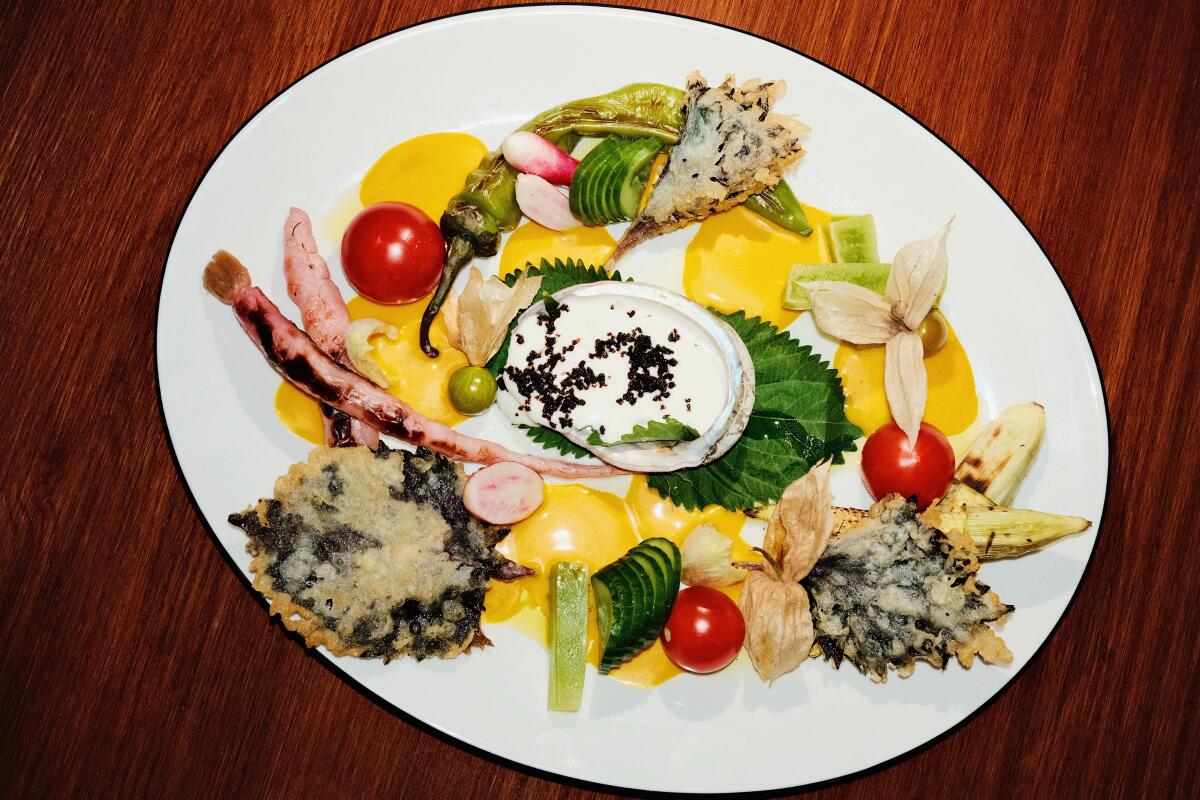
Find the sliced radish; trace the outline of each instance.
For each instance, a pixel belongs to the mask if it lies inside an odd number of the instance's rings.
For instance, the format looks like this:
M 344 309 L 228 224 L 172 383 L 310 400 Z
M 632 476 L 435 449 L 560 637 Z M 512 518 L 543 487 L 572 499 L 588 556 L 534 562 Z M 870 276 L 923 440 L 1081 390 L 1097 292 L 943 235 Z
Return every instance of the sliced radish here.
M 544 227 L 554 230 L 566 230 L 582 224 L 571 214 L 568 198 L 562 191 L 545 180 L 535 175 L 522 174 L 517 176 L 515 193 L 517 202 L 523 214 Z
M 469 477 L 464 490 L 463 499 L 466 508 L 476 517 L 491 524 L 500 525 L 512 524 L 528 517 L 542 504 L 544 496 L 544 482 L 540 475 L 529 467 L 513 462 L 501 462 L 480 469 Z
M 579 162 L 574 158 L 544 138 L 528 131 L 519 131 L 509 135 L 503 142 L 501 149 L 505 160 L 521 173 L 535 175 L 557 185 L 568 186 Z

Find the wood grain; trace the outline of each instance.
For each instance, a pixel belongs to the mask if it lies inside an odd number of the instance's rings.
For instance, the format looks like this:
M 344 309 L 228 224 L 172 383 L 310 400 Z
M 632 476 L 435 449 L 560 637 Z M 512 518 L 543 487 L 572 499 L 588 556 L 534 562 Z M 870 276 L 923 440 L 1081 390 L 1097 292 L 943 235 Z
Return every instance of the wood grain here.
M 19 797 L 394 796 L 591 797 L 600 792 L 516 771 L 439 739 L 367 700 L 280 632 L 219 555 L 176 472 L 159 419 L 152 351 L 158 284 L 173 231 L 198 180 L 223 144 L 267 99 L 330 57 L 383 32 L 473 5 L 425 1 L 342 4 L 208 0 L 87 4 L 9 1 L 0 11 L 0 329 L 4 346 L 3 525 L 0 566 L 0 794 Z M 1192 2 L 873 3 L 675 0 L 646 6 L 710 18 L 775 39 L 832 64 L 908 109 L 972 162 L 1014 206 L 1058 267 L 1092 336 L 1107 390 L 1114 441 L 1109 499 L 1092 565 L 1061 627 L 1022 676 L 976 718 L 917 755 L 817 793 L 845 797 L 1192 796 L 1200 776 L 1200 646 L 1193 619 L 1200 435 L 1194 404 L 1200 359 L 1200 254 L 1195 195 L 1200 166 L 1200 14 Z

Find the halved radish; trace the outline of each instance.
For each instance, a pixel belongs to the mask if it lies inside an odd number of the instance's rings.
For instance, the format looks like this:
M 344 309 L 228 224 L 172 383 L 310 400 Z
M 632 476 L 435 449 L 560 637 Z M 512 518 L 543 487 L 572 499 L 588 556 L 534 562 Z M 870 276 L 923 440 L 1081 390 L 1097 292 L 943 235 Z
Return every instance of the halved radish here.
M 579 162 L 574 158 L 544 138 L 528 131 L 519 131 L 511 134 L 503 141 L 501 149 L 505 160 L 521 173 L 535 175 L 557 185 L 568 186 Z
M 483 468 L 470 475 L 464 489 L 463 500 L 466 507 L 473 515 L 486 522 L 497 525 L 512 524 L 528 517 L 542 504 L 544 496 L 544 482 L 540 475 L 529 467 L 513 462 L 500 462 Z
M 517 202 L 523 214 L 544 227 L 554 230 L 566 230 L 580 225 L 579 221 L 571 214 L 568 197 L 560 190 L 545 180 L 535 175 L 522 174 L 517 176 L 515 193 Z

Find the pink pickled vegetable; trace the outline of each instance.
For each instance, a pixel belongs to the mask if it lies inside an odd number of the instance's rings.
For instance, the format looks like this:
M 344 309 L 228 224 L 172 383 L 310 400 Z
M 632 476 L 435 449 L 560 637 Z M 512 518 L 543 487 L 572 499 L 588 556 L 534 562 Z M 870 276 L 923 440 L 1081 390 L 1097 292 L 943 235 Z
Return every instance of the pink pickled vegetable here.
M 536 175 L 523 174 L 517 176 L 515 193 L 517 202 L 523 214 L 544 227 L 554 230 L 566 230 L 582 224 L 571 214 L 568 197 L 559 189 Z
M 486 522 L 496 525 L 508 525 L 527 518 L 542 504 L 544 495 L 544 481 L 538 473 L 525 465 L 513 462 L 500 462 L 485 467 L 472 474 L 468 479 L 464 489 L 463 500 L 466 507 L 473 515 Z
M 503 141 L 501 149 L 506 161 L 521 173 L 534 175 L 561 186 L 569 186 L 576 168 L 580 162 L 541 136 L 527 131 L 519 131 L 511 134 Z

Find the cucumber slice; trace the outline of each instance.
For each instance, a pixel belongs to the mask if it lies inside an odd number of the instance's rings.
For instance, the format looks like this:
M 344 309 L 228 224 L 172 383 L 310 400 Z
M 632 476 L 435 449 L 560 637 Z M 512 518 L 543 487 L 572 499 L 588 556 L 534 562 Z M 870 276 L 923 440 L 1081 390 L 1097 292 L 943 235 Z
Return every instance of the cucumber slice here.
M 875 223 L 871 214 L 830 221 L 827 226 L 834 261 L 841 263 L 872 263 L 879 262 Z
M 679 590 L 682 563 L 681 554 L 674 542 L 661 537 L 652 537 L 642 541 L 637 549 L 653 550 L 661 559 L 667 569 L 666 584 L 666 597 L 661 619 L 657 623 L 658 633 L 665 625 L 668 619 Z
M 637 644 L 639 650 L 649 645 L 657 635 L 661 627 L 656 624 L 661 617 L 666 605 L 666 573 L 660 573 L 658 563 L 646 550 L 636 547 L 626 555 L 631 565 L 642 576 L 649 591 L 645 609 L 644 624 L 639 626 L 640 638 Z
M 619 208 L 617 191 L 624 169 L 623 140 L 610 137 L 613 146 L 603 168 L 596 176 L 596 200 L 604 221 L 607 225 L 622 220 Z
M 673 594 L 677 591 L 678 578 L 672 581 L 674 575 L 672 562 L 668 556 L 656 547 L 639 545 L 631 554 L 635 553 L 642 559 L 653 563 L 656 588 L 656 616 L 651 620 L 655 627 L 661 629 L 666 623 Z
M 787 308 L 799 311 L 812 310 L 807 290 L 801 285 L 813 281 L 840 281 L 852 283 L 869 289 L 882 296 L 885 294 L 887 282 L 890 272 L 890 264 L 870 263 L 820 263 L 816 264 L 798 264 L 792 267 L 788 280 L 785 286 L 782 305 Z M 946 286 L 944 282 L 935 302 L 935 306 L 939 303 Z
M 586 565 L 574 562 L 557 562 L 550 570 L 550 663 L 548 709 L 556 711 L 576 711 L 580 708 L 586 672 L 589 570 Z
M 585 224 L 593 226 L 605 224 L 606 216 L 600 203 L 598 194 L 601 174 L 606 171 L 615 159 L 614 147 L 616 140 L 609 136 L 595 146 L 580 162 L 572 179 L 569 194 L 569 206 L 573 214 Z
M 638 546 L 645 547 L 654 547 L 667 556 L 671 563 L 671 567 L 672 573 L 677 583 L 681 570 L 682 562 L 680 550 L 672 541 L 661 537 L 652 537 L 642 541 Z
M 655 537 L 638 545 L 617 561 L 598 571 L 592 579 L 601 638 L 600 673 L 606 673 L 617 667 L 654 641 L 662 630 L 678 593 L 681 558 L 677 547 L 668 540 Z
M 629 608 L 630 626 L 626 629 L 627 635 L 624 648 L 632 652 L 636 652 L 642 628 L 652 601 L 652 589 L 648 580 L 639 568 L 631 562 L 628 554 L 623 558 L 608 567 L 619 572 L 631 588 Z
M 811 309 L 808 293 L 802 284 L 814 281 L 839 281 L 852 283 L 869 289 L 883 296 L 890 270 L 890 264 L 872 263 L 819 263 L 817 264 L 798 264 L 792 267 L 784 291 L 783 304 L 786 308 L 802 311 Z
M 633 604 L 633 590 L 622 570 L 613 570 L 611 565 L 599 571 L 591 579 L 596 602 L 597 618 L 601 641 L 601 655 L 600 672 L 605 673 L 613 667 L 606 665 L 614 656 L 620 664 L 620 656 L 629 652 L 632 637 L 629 632 L 634 625 Z
M 658 140 L 650 137 L 632 140 L 609 136 L 588 152 L 580 162 L 573 177 L 569 195 L 569 206 L 574 215 L 587 225 L 602 225 L 631 219 L 634 215 L 651 163 L 662 145 Z
M 618 209 L 623 219 L 631 219 L 636 215 L 637 209 L 652 163 L 660 148 L 659 141 L 650 137 L 630 142 L 625 160 L 625 172 L 621 181 L 616 187 L 618 194 Z

